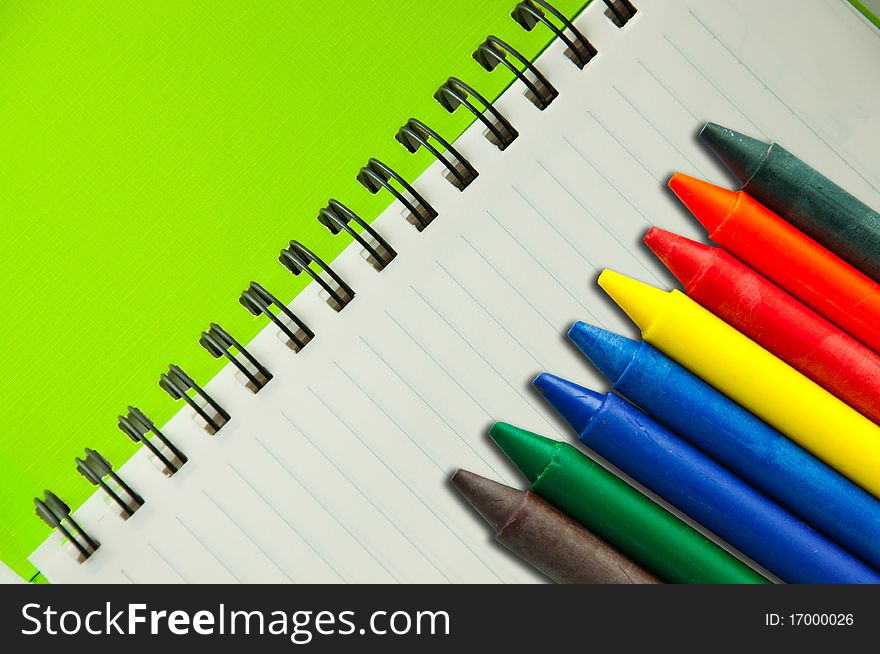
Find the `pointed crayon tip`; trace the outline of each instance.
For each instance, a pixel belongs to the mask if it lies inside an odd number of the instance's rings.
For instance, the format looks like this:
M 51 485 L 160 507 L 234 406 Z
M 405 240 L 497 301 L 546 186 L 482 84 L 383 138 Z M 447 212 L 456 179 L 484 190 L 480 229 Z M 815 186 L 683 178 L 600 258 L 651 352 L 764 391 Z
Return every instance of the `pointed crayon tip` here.
M 520 471 L 530 483 L 534 483 L 550 464 L 560 446 L 556 441 L 502 422 L 497 422 L 490 428 L 489 435 L 511 461 Z
M 707 123 L 700 132 L 701 139 L 743 185 L 747 183 L 762 162 L 771 145 L 714 123 Z
M 514 514 L 522 505 L 525 499 L 525 493 L 490 479 L 460 468 L 451 478 L 451 482 L 468 503 L 488 522 L 493 529 L 497 532 L 507 525 Z
M 680 173 L 675 173 L 668 183 L 669 187 L 697 220 L 706 230 L 710 236 L 721 226 L 730 213 L 738 198 L 737 193 L 702 180 Z
M 542 373 L 533 381 L 533 385 L 541 391 L 548 402 L 572 428 L 579 435 L 585 430 L 595 414 L 601 409 L 607 396 L 554 375 L 546 373 Z
M 616 384 L 624 374 L 637 353 L 640 346 L 639 342 L 598 327 L 582 322 L 578 322 L 573 325 L 568 334 L 569 338 L 576 346 L 590 361 L 602 375 L 606 377 L 612 385 Z
M 600 274 L 598 281 L 599 285 L 611 298 L 623 310 L 642 332 L 647 331 L 654 321 L 656 317 L 665 307 L 668 296 L 667 292 L 607 269 Z
M 669 270 L 681 283 L 686 290 L 690 290 L 690 286 L 694 280 L 698 278 L 705 269 L 712 265 L 715 258 L 716 249 L 665 230 L 652 227 L 645 236 L 644 241 L 654 253 Z

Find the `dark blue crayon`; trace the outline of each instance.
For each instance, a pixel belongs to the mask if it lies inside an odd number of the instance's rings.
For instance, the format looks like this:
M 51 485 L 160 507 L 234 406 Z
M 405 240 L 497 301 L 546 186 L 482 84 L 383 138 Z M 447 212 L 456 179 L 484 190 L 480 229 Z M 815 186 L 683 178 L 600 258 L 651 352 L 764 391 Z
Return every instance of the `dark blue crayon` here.
M 543 392 L 545 398 L 579 435 L 580 441 L 623 471 L 783 580 L 792 583 L 880 583 L 880 574 L 826 538 L 706 455 L 671 432 L 634 406 L 613 393 L 601 394 L 544 372 L 532 383 Z
M 684 368 L 645 342 L 639 342 L 579 321 L 570 330 L 569 337 L 619 394 L 640 407 L 667 428 L 672 430 L 838 543 L 880 570 L 880 501 Z

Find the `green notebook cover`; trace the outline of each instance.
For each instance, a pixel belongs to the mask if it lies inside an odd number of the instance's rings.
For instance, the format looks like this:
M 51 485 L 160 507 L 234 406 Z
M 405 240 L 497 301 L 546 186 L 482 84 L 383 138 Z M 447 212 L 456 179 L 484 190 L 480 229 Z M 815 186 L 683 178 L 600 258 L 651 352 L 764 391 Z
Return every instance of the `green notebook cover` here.
M 391 201 L 389 193 L 372 196 L 355 181 L 357 170 L 375 155 L 412 180 L 432 161 L 426 153 L 410 156 L 392 136 L 409 117 L 419 117 L 451 141 L 471 122 L 466 110 L 449 116 L 431 96 L 449 75 L 457 75 L 492 99 L 513 79 L 503 68 L 488 74 L 471 59 L 472 50 L 491 32 L 533 58 L 550 40 L 551 32 L 540 26 L 528 34 L 509 17 L 515 0 L 388 1 L 320 3 L 222 2 L 153 3 L 83 0 L 76 2 L 0 3 L 0 202 L 4 255 L 0 264 L 4 303 L 0 331 L 4 351 L 0 421 L 0 558 L 27 579 L 35 572 L 25 558 L 50 532 L 34 515 L 31 498 L 49 488 L 77 507 L 94 489 L 74 471 L 73 460 L 87 446 L 99 449 L 114 465 L 122 464 L 136 448 L 116 427 L 116 416 L 135 404 L 161 424 L 180 408 L 156 384 L 170 362 L 178 363 L 199 382 L 206 382 L 222 366 L 198 346 L 198 334 L 215 320 L 246 344 L 265 324 L 238 305 L 238 294 L 254 279 L 287 301 L 306 284 L 277 263 L 277 254 L 292 237 L 301 240 L 326 259 L 332 259 L 351 239 L 331 236 L 316 220 L 317 211 L 333 196 L 370 220 Z M 584 0 L 553 0 L 566 15 L 574 16 Z

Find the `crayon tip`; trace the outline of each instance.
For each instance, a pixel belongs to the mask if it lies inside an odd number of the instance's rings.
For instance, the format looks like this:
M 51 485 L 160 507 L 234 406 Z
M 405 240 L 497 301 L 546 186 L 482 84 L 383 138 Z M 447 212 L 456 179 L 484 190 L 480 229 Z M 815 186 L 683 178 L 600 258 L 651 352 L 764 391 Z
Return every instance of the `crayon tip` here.
M 659 313 L 664 309 L 668 296 L 667 292 L 607 269 L 600 274 L 598 281 L 599 285 L 611 298 L 623 310 L 642 332 L 646 331 L 653 323 Z
M 451 479 L 452 483 L 464 498 L 492 527 L 497 532 L 504 528 L 510 521 L 511 517 L 523 503 L 525 498 L 523 492 L 482 476 L 460 468 Z
M 681 173 L 675 173 L 668 183 L 669 187 L 711 236 L 721 225 L 729 215 L 738 197 L 736 192 Z
M 640 346 L 639 342 L 598 327 L 582 322 L 578 322 L 573 325 L 568 334 L 569 338 L 597 369 L 604 376 L 609 380 L 612 385 L 616 384 L 624 374 L 635 356 Z
M 766 143 L 714 123 L 707 123 L 700 132 L 700 138 L 726 166 L 742 185 L 746 184 L 760 165 L 772 144 Z
M 520 471 L 530 483 L 534 483 L 551 463 L 561 444 L 553 440 L 502 422 L 497 422 L 490 428 L 489 435 L 511 461 Z
M 687 291 L 692 282 L 700 276 L 703 271 L 711 265 L 715 258 L 715 249 L 687 238 L 659 228 L 652 227 L 645 236 L 644 241 L 648 246 L 674 276 L 679 280 Z
M 603 406 L 606 396 L 564 379 L 548 373 L 542 373 L 533 381 L 533 385 L 541 391 L 548 402 L 572 428 L 577 434 L 581 434 L 587 427 L 594 416 Z

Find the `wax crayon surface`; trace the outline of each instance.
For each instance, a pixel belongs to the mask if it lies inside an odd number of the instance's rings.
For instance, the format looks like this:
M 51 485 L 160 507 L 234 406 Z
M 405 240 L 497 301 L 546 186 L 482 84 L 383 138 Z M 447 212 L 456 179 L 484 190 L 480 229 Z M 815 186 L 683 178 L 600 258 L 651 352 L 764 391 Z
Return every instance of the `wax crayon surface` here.
M 667 292 L 605 269 L 599 278 L 599 284 L 642 330 L 643 338 L 735 401 L 742 405 L 874 495 L 880 495 L 880 428 L 850 407 L 678 291 Z
M 723 250 L 702 244 L 655 227 L 646 234 L 644 241 L 679 281 L 689 297 L 876 423 L 880 423 L 880 356 L 774 284 Z
M 497 423 L 490 429 L 490 436 L 530 482 L 532 490 L 664 581 L 675 583 L 767 583 L 766 579 L 678 518 L 568 444 L 555 441 L 504 423 Z
M 616 391 L 700 449 L 874 567 L 880 570 L 880 501 L 656 349 L 646 342 L 639 342 L 579 321 L 570 329 L 569 338 L 610 382 Z
M 532 492 L 518 490 L 465 470 L 458 470 L 451 479 L 455 487 L 492 528 L 497 541 L 557 583 L 606 584 L 657 584 L 659 580 L 572 519 Z
M 737 193 L 677 172 L 669 182 L 669 186 L 707 231 L 710 239 L 869 347 L 880 354 L 880 285 L 804 234 L 743 192 Z
M 880 281 L 880 214 L 852 195 L 777 143 L 766 143 L 713 123 L 706 123 L 700 134 L 701 138 L 742 184 L 742 190 L 876 281 Z
M 791 583 L 879 583 L 880 574 L 794 516 L 698 449 L 664 427 L 634 406 L 613 393 L 602 394 L 544 372 L 533 381 L 553 408 L 568 422 L 582 443 L 730 544 L 784 580 Z

